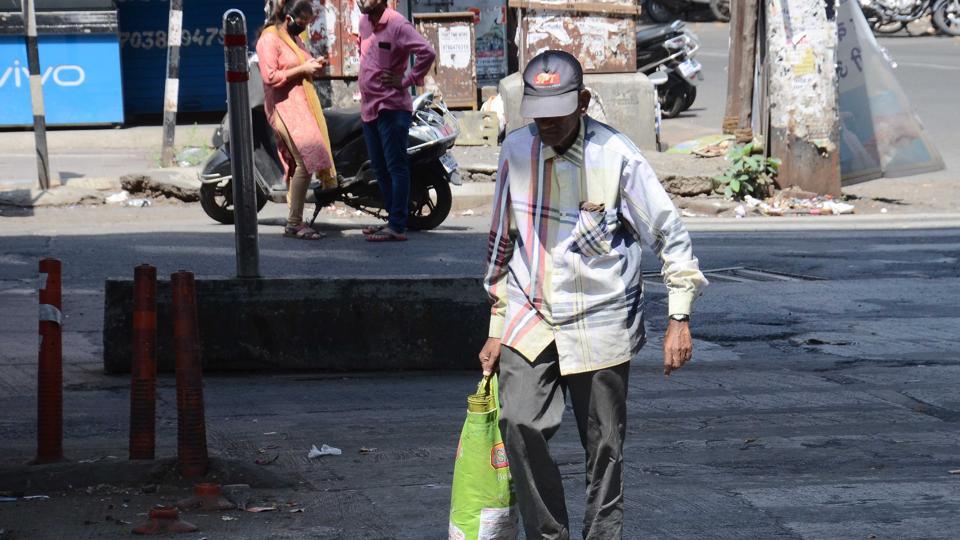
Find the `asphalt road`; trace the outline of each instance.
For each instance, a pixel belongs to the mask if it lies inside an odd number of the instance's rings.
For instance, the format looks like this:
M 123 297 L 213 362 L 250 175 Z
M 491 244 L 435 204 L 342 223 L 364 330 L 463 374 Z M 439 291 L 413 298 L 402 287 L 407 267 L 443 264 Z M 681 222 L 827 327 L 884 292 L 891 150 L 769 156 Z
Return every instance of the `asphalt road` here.
M 959 522 L 958 442 L 960 363 L 957 346 L 960 229 L 939 230 L 694 233 L 695 249 L 705 270 L 739 266 L 791 276 L 719 272 L 697 305 L 693 325 L 696 353 L 693 364 L 666 380 L 659 369 L 665 295 L 661 287 L 649 286 L 647 304 L 650 343 L 632 365 L 628 407 L 625 538 L 684 539 L 954 539 Z M 44 212 L 27 221 L 9 220 L 0 236 L 0 488 L 52 497 L 0 504 L 0 526 L 16 538 L 107 538 L 125 534 L 151 505 L 187 496 L 189 483 L 173 481 L 160 469 L 125 461 L 129 378 L 102 375 L 98 367 L 103 277 L 129 274 L 138 262 L 153 261 L 163 274 L 184 267 L 205 274 L 227 274 L 232 267 L 231 230 L 181 215 L 195 206 L 145 209 L 79 209 L 57 221 Z M 209 450 L 238 471 L 217 473 L 224 483 L 250 483 L 250 502 L 280 505 L 277 512 L 188 513 L 203 531 L 189 538 L 445 539 L 454 450 L 464 414 L 464 398 L 476 383 L 477 373 L 434 372 L 387 374 L 264 373 L 205 377 Z M 359 221 L 341 219 L 324 227 L 332 236 L 316 244 L 284 239 L 269 217 L 262 228 L 263 263 L 269 275 L 478 274 L 485 241 L 480 218 L 457 218 L 439 232 L 417 234 L 408 244 L 368 245 L 358 237 Z M 34 280 L 37 257 L 58 255 L 65 264 L 65 445 L 71 464 L 46 467 L 22 466 L 33 454 L 36 336 Z M 583 508 L 582 452 L 570 415 L 551 445 L 563 479 L 575 536 Z M 158 456 L 175 456 L 176 401 L 172 377 L 161 377 L 158 407 Z M 340 447 L 344 455 L 309 461 L 305 455 L 312 444 Z
M 235 272 L 234 227 L 219 225 L 205 216 L 197 204 L 161 204 L 147 208 L 87 207 L 40 210 L 36 217 L 0 217 L 5 225 L 0 236 L 0 287 L 18 288 L 34 278 L 36 257 L 50 255 L 63 260 L 66 287 L 101 288 L 105 278 L 131 276 L 133 267 L 145 261 L 158 267 L 160 277 L 184 268 L 202 276 L 229 276 Z M 956 261 L 944 260 L 943 264 L 916 264 L 941 259 L 928 253 L 960 251 L 953 231 L 851 231 L 859 221 L 833 221 L 841 230 L 816 230 L 821 218 L 807 218 L 795 231 L 729 232 L 714 233 L 716 219 L 706 218 L 692 221 L 695 246 L 703 268 L 716 269 L 741 266 L 834 279 L 841 277 L 939 277 L 956 271 Z M 271 203 L 260 214 L 261 270 L 266 277 L 305 276 L 419 275 L 480 275 L 486 248 L 488 216 L 453 216 L 435 232 L 411 232 L 411 242 L 374 245 L 363 242 L 358 228 L 373 222 L 368 218 L 323 213 L 319 226 L 329 237 L 313 243 L 281 237 L 285 207 Z M 780 220 L 766 218 L 742 221 L 762 228 L 779 226 Z M 659 262 L 649 253 L 645 259 L 646 271 L 657 271 Z M 857 261 L 857 254 L 866 249 L 878 256 Z

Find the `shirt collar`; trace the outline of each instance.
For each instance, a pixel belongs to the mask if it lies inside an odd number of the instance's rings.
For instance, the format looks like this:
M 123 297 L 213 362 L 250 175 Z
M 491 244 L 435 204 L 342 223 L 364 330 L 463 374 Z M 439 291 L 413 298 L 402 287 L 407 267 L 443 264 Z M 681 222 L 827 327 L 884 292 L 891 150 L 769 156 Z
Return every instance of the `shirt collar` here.
M 380 29 L 384 28 L 389 22 L 393 16 L 397 12 L 388 6 L 387 6 L 384 11 L 376 25 L 374 25 L 375 28 Z
M 541 155 L 543 160 L 558 158 L 565 160 L 576 166 L 583 167 L 583 152 L 585 137 L 585 121 L 581 117 L 580 124 L 579 133 L 573 144 L 562 154 L 558 154 L 552 146 L 541 144 Z

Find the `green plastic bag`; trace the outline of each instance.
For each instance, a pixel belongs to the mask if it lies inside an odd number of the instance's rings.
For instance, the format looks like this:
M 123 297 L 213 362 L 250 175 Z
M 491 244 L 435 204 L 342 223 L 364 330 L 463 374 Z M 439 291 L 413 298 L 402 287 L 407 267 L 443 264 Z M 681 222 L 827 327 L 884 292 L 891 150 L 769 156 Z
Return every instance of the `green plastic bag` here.
M 449 540 L 515 540 L 518 536 L 518 513 L 512 488 L 509 466 L 498 425 L 499 415 L 499 404 L 496 375 L 483 377 L 476 393 L 467 397 L 468 411 L 457 450 L 452 487 L 449 529 Z

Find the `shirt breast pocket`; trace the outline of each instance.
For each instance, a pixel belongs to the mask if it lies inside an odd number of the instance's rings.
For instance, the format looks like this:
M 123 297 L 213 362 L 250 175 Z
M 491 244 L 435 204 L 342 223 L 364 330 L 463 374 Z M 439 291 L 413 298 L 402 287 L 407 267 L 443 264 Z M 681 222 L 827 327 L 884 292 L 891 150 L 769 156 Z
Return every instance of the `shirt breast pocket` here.
M 607 222 L 607 212 L 603 209 L 586 209 L 582 208 L 579 212 L 578 220 L 573 229 L 571 235 L 572 241 L 570 250 L 587 257 L 594 257 L 608 254 L 612 249 L 612 232 Z
M 379 66 L 384 69 L 390 69 L 392 65 L 392 44 L 389 42 L 379 42 L 377 50 L 378 57 L 377 58 Z

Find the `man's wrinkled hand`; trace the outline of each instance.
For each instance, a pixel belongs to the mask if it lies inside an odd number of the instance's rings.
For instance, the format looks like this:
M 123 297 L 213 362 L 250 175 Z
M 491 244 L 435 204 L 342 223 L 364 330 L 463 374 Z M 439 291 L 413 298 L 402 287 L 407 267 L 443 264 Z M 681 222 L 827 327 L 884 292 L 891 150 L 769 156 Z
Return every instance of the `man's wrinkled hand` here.
M 479 354 L 479 358 L 484 375 L 492 374 L 497 369 L 500 357 L 501 347 L 501 341 L 499 338 L 489 337 L 486 341 Z
M 688 322 L 683 322 L 670 320 L 666 333 L 664 341 L 664 373 L 667 377 L 674 371 L 680 368 L 692 358 L 693 344 Z

